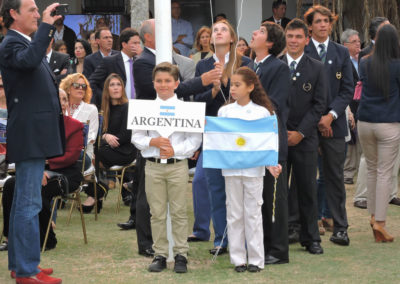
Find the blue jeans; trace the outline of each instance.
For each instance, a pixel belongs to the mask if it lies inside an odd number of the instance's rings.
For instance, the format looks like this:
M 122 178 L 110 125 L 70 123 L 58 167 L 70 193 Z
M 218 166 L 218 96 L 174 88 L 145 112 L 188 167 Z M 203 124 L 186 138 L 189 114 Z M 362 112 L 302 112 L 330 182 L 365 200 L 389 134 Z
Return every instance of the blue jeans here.
M 22 161 L 16 163 L 16 181 L 13 201 L 11 209 L 10 218 L 8 242 L 8 250 L 9 270 L 16 271 L 17 277 L 28 277 L 40 273 L 38 266 L 40 262 L 40 243 L 39 220 L 38 215 L 42 208 L 41 191 L 41 183 L 43 175 L 45 163 L 45 158 Z
M 215 169 L 205 168 L 204 171 L 207 183 L 207 187 L 209 192 L 211 209 L 211 216 L 215 233 L 214 246 L 220 246 L 226 248 L 228 243 L 227 235 L 226 235 L 222 244 L 221 243 L 227 223 L 226 214 L 226 202 L 225 185 L 225 181 L 220 169 Z
M 317 184 L 318 204 L 318 220 L 322 220 L 322 217 L 327 218 L 332 218 L 332 217 L 328 204 L 326 197 L 325 181 L 324 176 L 322 161 L 322 157 L 318 154 L 318 169 L 319 175 L 317 180 Z
M 209 195 L 207 187 L 207 183 L 202 165 L 203 161 L 203 153 L 201 152 L 198 158 L 196 169 L 192 184 L 193 200 L 194 217 L 193 234 L 198 238 L 203 240 L 208 241 L 210 237 L 210 228 L 211 213 Z

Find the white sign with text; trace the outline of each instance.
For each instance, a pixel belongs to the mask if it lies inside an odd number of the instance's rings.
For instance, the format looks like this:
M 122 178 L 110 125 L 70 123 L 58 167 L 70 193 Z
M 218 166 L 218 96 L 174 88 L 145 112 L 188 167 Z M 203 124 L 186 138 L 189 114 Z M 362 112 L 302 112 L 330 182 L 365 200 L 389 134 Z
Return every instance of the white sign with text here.
M 127 128 L 134 130 L 153 130 L 158 132 L 163 137 L 167 137 L 176 132 L 190 132 L 203 133 L 204 131 L 205 117 L 205 110 L 206 104 L 202 102 L 187 102 L 179 100 L 174 100 L 173 103 L 161 100 L 136 100 L 129 100 L 128 123 Z

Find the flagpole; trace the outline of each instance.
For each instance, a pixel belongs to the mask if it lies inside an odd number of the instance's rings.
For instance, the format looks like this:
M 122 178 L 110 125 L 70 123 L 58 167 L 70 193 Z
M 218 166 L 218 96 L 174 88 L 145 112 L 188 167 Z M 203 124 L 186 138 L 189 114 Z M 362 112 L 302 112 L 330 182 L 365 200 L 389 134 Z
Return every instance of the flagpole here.
M 155 14 L 155 29 L 156 51 L 156 64 L 163 62 L 168 62 L 172 63 L 172 38 L 171 15 L 171 1 L 163 0 L 154 0 Z M 173 249 L 174 241 L 172 235 L 172 228 L 170 215 L 169 204 L 168 203 L 167 222 L 167 238 L 169 242 L 169 255 L 168 260 L 169 262 L 173 261 Z M 166 159 L 162 159 L 160 163 L 166 163 Z

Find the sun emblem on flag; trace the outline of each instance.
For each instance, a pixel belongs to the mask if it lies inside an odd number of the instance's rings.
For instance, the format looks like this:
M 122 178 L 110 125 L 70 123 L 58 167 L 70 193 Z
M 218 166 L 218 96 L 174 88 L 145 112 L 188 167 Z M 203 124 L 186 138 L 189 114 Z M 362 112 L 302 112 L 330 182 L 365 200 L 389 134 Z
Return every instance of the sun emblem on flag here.
M 236 144 L 241 147 L 245 145 L 246 144 L 246 140 L 242 137 L 238 137 L 236 140 Z

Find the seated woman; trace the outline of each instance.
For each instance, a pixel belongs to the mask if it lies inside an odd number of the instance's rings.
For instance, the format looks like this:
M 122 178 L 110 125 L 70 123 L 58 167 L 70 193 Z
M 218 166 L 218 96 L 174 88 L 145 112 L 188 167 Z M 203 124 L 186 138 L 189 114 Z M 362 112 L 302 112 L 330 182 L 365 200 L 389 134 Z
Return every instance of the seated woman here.
M 66 111 L 67 115 L 83 123 L 90 121 L 89 126 L 87 154 L 85 162 L 85 169 L 88 169 L 94 157 L 94 152 L 93 145 L 96 140 L 99 122 L 98 121 L 98 112 L 96 106 L 89 104 L 92 96 L 92 89 L 91 89 L 88 81 L 84 75 L 80 73 L 75 73 L 69 75 L 60 82 L 60 89 L 63 89 L 67 93 L 69 106 Z
M 41 246 L 42 247 L 51 213 L 51 201 L 53 197 L 63 194 L 58 182 L 49 178 L 53 172 L 64 175 L 67 178 L 69 187 L 62 189 L 71 192 L 78 188 L 82 180 L 81 169 L 77 162 L 83 147 L 83 124 L 76 120 L 68 116 L 64 116 L 65 138 L 65 152 L 63 156 L 54 158 L 48 160 L 49 171 L 44 172 L 42 183 L 42 209 L 39 215 L 39 219 Z M 4 185 L 3 192 L 3 198 L 2 202 L 3 206 L 4 236 L 8 237 L 9 219 L 14 191 L 15 181 L 14 177 L 7 180 Z M 55 248 L 57 241 L 55 234 L 51 226 L 46 246 L 46 250 Z M 68 101 L 66 93 L 62 90 L 59 91 L 60 101 L 63 113 L 65 113 L 68 107 Z
M 103 118 L 102 137 L 99 149 L 96 157 L 105 168 L 109 168 L 115 165 L 126 165 L 132 162 L 136 157 L 136 149 L 131 142 L 131 130 L 127 130 L 128 104 L 128 100 L 126 96 L 124 84 L 120 76 L 112 72 L 107 78 L 105 82 L 102 97 L 102 104 Z M 87 201 L 92 200 L 91 205 L 85 202 L 83 209 L 86 212 L 90 212 L 94 206 L 94 200 L 92 195 L 92 199 L 89 197 Z M 101 200 L 99 200 L 98 208 L 101 208 L 102 204 Z

